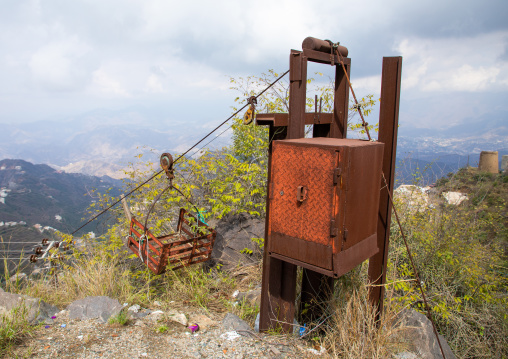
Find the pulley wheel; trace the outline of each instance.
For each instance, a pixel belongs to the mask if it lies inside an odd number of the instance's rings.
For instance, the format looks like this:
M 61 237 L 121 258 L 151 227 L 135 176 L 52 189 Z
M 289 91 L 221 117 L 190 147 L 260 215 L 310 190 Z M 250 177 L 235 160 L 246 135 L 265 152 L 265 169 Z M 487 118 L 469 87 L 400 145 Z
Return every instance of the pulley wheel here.
M 163 153 L 160 158 L 160 164 L 162 168 L 165 172 L 168 179 L 172 179 L 174 178 L 173 171 L 173 158 L 171 154 L 169 153 Z

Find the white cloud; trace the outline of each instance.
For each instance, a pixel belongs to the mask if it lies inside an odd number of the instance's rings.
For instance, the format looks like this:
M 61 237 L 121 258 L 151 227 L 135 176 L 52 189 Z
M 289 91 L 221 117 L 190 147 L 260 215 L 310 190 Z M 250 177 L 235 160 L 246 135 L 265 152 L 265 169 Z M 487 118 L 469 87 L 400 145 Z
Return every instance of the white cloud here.
M 92 93 L 96 95 L 106 95 L 114 97 L 130 97 L 130 94 L 128 92 L 120 82 L 107 73 L 105 69 L 101 68 L 93 73 L 93 81 L 90 88 Z
M 163 93 L 164 89 L 161 81 L 157 75 L 153 74 L 151 74 L 148 78 L 146 84 L 145 91 L 155 93 Z
M 502 56 L 505 50 L 508 31 L 503 31 L 459 39 L 453 38 L 434 39 L 420 38 L 406 38 L 399 42 L 396 47 L 404 58 L 403 73 L 403 90 L 413 89 L 428 92 L 450 92 L 454 91 L 465 92 L 494 91 L 508 91 L 508 63 L 502 60 Z
M 71 91 L 83 88 L 91 76 L 91 67 L 89 61 L 87 61 L 87 55 L 91 49 L 87 44 L 79 40 L 75 35 L 71 37 L 60 41 L 51 42 L 39 48 L 33 54 L 28 64 L 35 82 L 50 90 L 65 91 Z

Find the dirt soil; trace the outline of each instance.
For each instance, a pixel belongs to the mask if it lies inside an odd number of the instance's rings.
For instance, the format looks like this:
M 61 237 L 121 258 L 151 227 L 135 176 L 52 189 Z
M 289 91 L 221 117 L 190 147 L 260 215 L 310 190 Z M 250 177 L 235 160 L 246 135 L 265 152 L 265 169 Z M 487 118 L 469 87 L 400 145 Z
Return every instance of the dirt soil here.
M 61 311 L 51 326 L 42 325 L 33 336 L 14 349 L 11 357 L 50 358 L 330 358 L 326 353 L 320 353 L 305 342 L 290 336 L 240 333 L 223 329 L 218 316 L 211 320 L 209 327 L 193 334 L 184 326 L 175 322 L 155 323 L 145 318 L 131 320 L 125 326 L 100 323 L 96 320 L 69 320 L 66 311 Z M 168 329 L 162 334 L 156 330 L 163 325 Z

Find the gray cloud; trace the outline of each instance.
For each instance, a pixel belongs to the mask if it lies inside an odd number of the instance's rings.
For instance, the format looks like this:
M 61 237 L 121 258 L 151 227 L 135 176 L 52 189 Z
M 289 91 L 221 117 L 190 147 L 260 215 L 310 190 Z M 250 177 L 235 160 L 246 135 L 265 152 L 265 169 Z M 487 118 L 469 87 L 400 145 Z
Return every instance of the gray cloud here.
M 160 112 L 161 119 L 182 116 L 182 104 L 204 99 L 212 112 L 223 113 L 234 96 L 228 89 L 227 76 L 258 74 L 272 68 L 280 72 L 288 68 L 289 49 L 300 49 L 302 40 L 308 35 L 340 41 L 351 50 L 353 82 L 365 85 L 365 93 L 372 91 L 380 74 L 382 56 L 404 55 L 403 73 L 406 84 L 402 99 L 425 101 L 430 97 L 429 90 L 460 97 L 466 86 L 474 91 L 507 93 L 502 75 L 507 61 L 508 5 L 505 1 L 495 0 L 485 2 L 432 0 L 425 2 L 414 2 L 401 0 L 340 2 L 320 0 L 311 3 L 301 0 L 244 2 L 224 1 L 186 3 L 158 0 L 135 2 L 121 0 L 99 1 L 59 0 L 47 1 L 27 0 L 3 3 L 0 21 L 0 123 L 15 119 L 21 121 L 58 116 L 62 117 L 103 107 L 118 108 L 142 105 Z M 504 38 L 504 51 L 498 51 L 500 38 Z M 199 117 L 192 114 L 188 121 L 201 121 Z M 463 67 L 468 56 L 475 60 Z M 437 106 L 436 101 L 430 101 L 428 106 Z M 415 114 L 407 117 L 417 122 Z M 485 38 L 491 43 L 481 43 Z

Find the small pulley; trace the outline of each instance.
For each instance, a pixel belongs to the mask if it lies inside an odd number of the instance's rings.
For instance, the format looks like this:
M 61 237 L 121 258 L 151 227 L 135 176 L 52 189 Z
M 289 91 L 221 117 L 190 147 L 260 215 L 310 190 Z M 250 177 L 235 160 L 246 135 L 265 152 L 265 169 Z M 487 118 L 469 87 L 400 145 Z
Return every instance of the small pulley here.
M 29 261 L 32 263 L 36 263 L 38 259 L 38 256 L 34 254 L 33 253 L 30 257 Z
M 169 181 L 171 182 L 174 177 L 173 168 L 173 158 L 171 154 L 167 153 L 163 153 L 160 158 L 160 164 L 166 175 Z
M 256 96 L 251 96 L 250 98 L 249 96 L 248 102 L 250 105 L 244 115 L 243 120 L 244 125 L 246 125 L 250 124 L 253 120 L 255 113 L 255 108 L 257 104 L 257 100 Z

